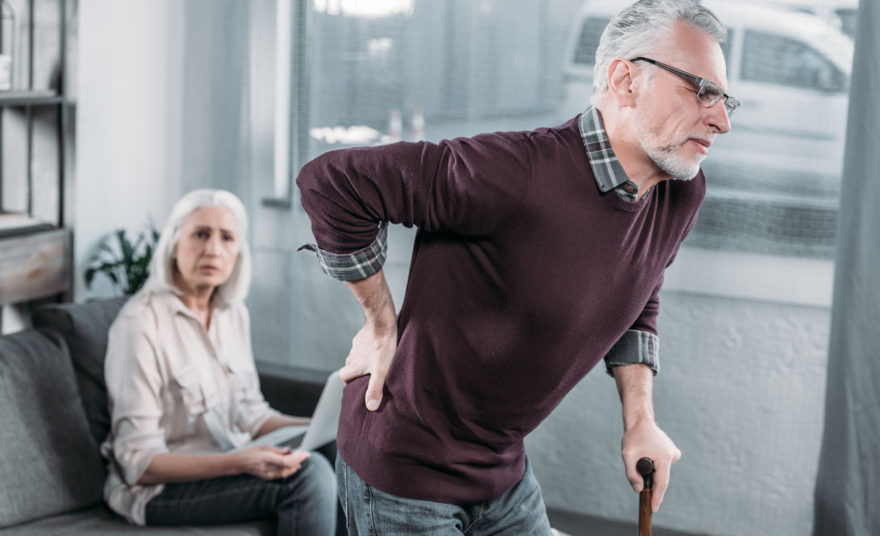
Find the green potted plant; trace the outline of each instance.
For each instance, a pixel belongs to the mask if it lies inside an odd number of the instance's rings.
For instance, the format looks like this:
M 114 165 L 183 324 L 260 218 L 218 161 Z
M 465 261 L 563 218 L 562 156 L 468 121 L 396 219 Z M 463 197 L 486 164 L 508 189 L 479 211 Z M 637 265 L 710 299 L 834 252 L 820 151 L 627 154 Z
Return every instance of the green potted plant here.
M 105 237 L 96 253 L 92 256 L 84 275 L 86 286 L 90 289 L 96 275 L 101 274 L 108 278 L 115 288 L 125 296 L 129 296 L 137 292 L 148 278 L 149 272 L 149 264 L 159 238 L 159 231 L 150 223 L 148 229 L 137 234 L 132 241 L 124 229 L 118 229 Z

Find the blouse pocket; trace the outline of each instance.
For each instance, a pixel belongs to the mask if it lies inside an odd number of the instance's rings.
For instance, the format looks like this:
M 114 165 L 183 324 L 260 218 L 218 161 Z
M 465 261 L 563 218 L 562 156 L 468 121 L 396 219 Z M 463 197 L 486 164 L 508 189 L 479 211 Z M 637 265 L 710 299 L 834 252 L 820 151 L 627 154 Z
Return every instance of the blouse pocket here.
M 238 402 L 249 400 L 260 393 L 258 376 L 253 365 L 247 363 L 240 359 L 229 359 L 226 366 L 229 373 L 229 378 Z
M 201 382 L 197 370 L 193 367 L 186 367 L 177 372 L 174 378 L 180 389 L 181 398 L 187 417 L 188 428 L 192 428 L 193 422 L 206 412 L 215 408 L 219 403 L 219 396 L 212 383 Z

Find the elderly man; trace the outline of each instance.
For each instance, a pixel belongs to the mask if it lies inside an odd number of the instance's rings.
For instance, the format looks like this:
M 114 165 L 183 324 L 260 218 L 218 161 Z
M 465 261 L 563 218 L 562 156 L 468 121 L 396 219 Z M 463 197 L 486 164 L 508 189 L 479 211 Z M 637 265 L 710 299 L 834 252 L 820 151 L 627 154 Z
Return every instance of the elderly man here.
M 651 385 L 658 366 L 656 324 L 663 273 L 693 225 L 706 188 L 699 165 L 718 134 L 726 133 L 737 102 L 726 95 L 725 63 L 719 43 L 725 39 L 725 28 L 712 13 L 690 0 L 640 0 L 611 20 L 598 49 L 593 106 L 561 126 L 526 132 L 496 133 L 435 143 L 406 143 L 329 152 L 307 164 L 297 179 L 318 245 L 313 246 L 325 271 L 348 284 L 367 316 L 340 374 L 347 383 L 339 429 L 337 470 L 340 496 L 352 534 L 547 534 L 550 530 L 542 497 L 525 455 L 523 439 L 602 358 L 616 381 L 622 403 L 624 426 L 622 453 L 627 477 L 638 492 L 642 484 L 634 465 L 641 456 L 656 461 L 654 509 L 658 508 L 680 451 L 654 421 Z M 382 271 L 387 222 L 418 226 L 406 294 L 398 317 Z

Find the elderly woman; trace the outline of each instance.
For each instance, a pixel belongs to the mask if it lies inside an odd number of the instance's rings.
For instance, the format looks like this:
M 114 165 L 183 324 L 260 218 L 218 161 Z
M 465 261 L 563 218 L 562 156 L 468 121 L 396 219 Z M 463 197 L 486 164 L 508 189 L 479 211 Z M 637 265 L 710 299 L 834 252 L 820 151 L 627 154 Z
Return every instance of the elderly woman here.
M 104 496 L 112 509 L 137 525 L 187 525 L 229 523 L 277 517 L 277 534 L 326 535 L 335 533 L 336 506 L 335 475 L 326 459 L 317 454 L 269 446 L 238 448 L 252 439 L 287 425 L 307 423 L 308 419 L 289 417 L 271 409 L 261 395 L 251 350 L 248 312 L 243 302 L 251 275 L 244 205 L 231 193 L 217 190 L 197 190 L 186 195 L 175 205 L 158 243 L 147 283 L 124 307 L 110 329 L 105 371 L 113 427 L 101 450 L 110 461 Z

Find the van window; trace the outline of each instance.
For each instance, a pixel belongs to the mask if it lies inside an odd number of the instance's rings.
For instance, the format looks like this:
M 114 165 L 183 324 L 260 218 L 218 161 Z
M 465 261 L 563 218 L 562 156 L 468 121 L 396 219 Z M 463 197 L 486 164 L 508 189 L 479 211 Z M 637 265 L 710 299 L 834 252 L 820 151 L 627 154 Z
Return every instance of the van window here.
M 743 80 L 795 87 L 826 92 L 841 92 L 846 90 L 846 76 L 826 58 L 807 44 L 788 37 L 759 31 L 747 30 L 744 37 L 744 41 L 741 76 Z
M 601 35 L 603 31 L 609 22 L 611 18 L 605 18 L 589 17 L 584 20 L 578 37 L 573 60 L 576 65 L 594 65 L 596 53 Z

